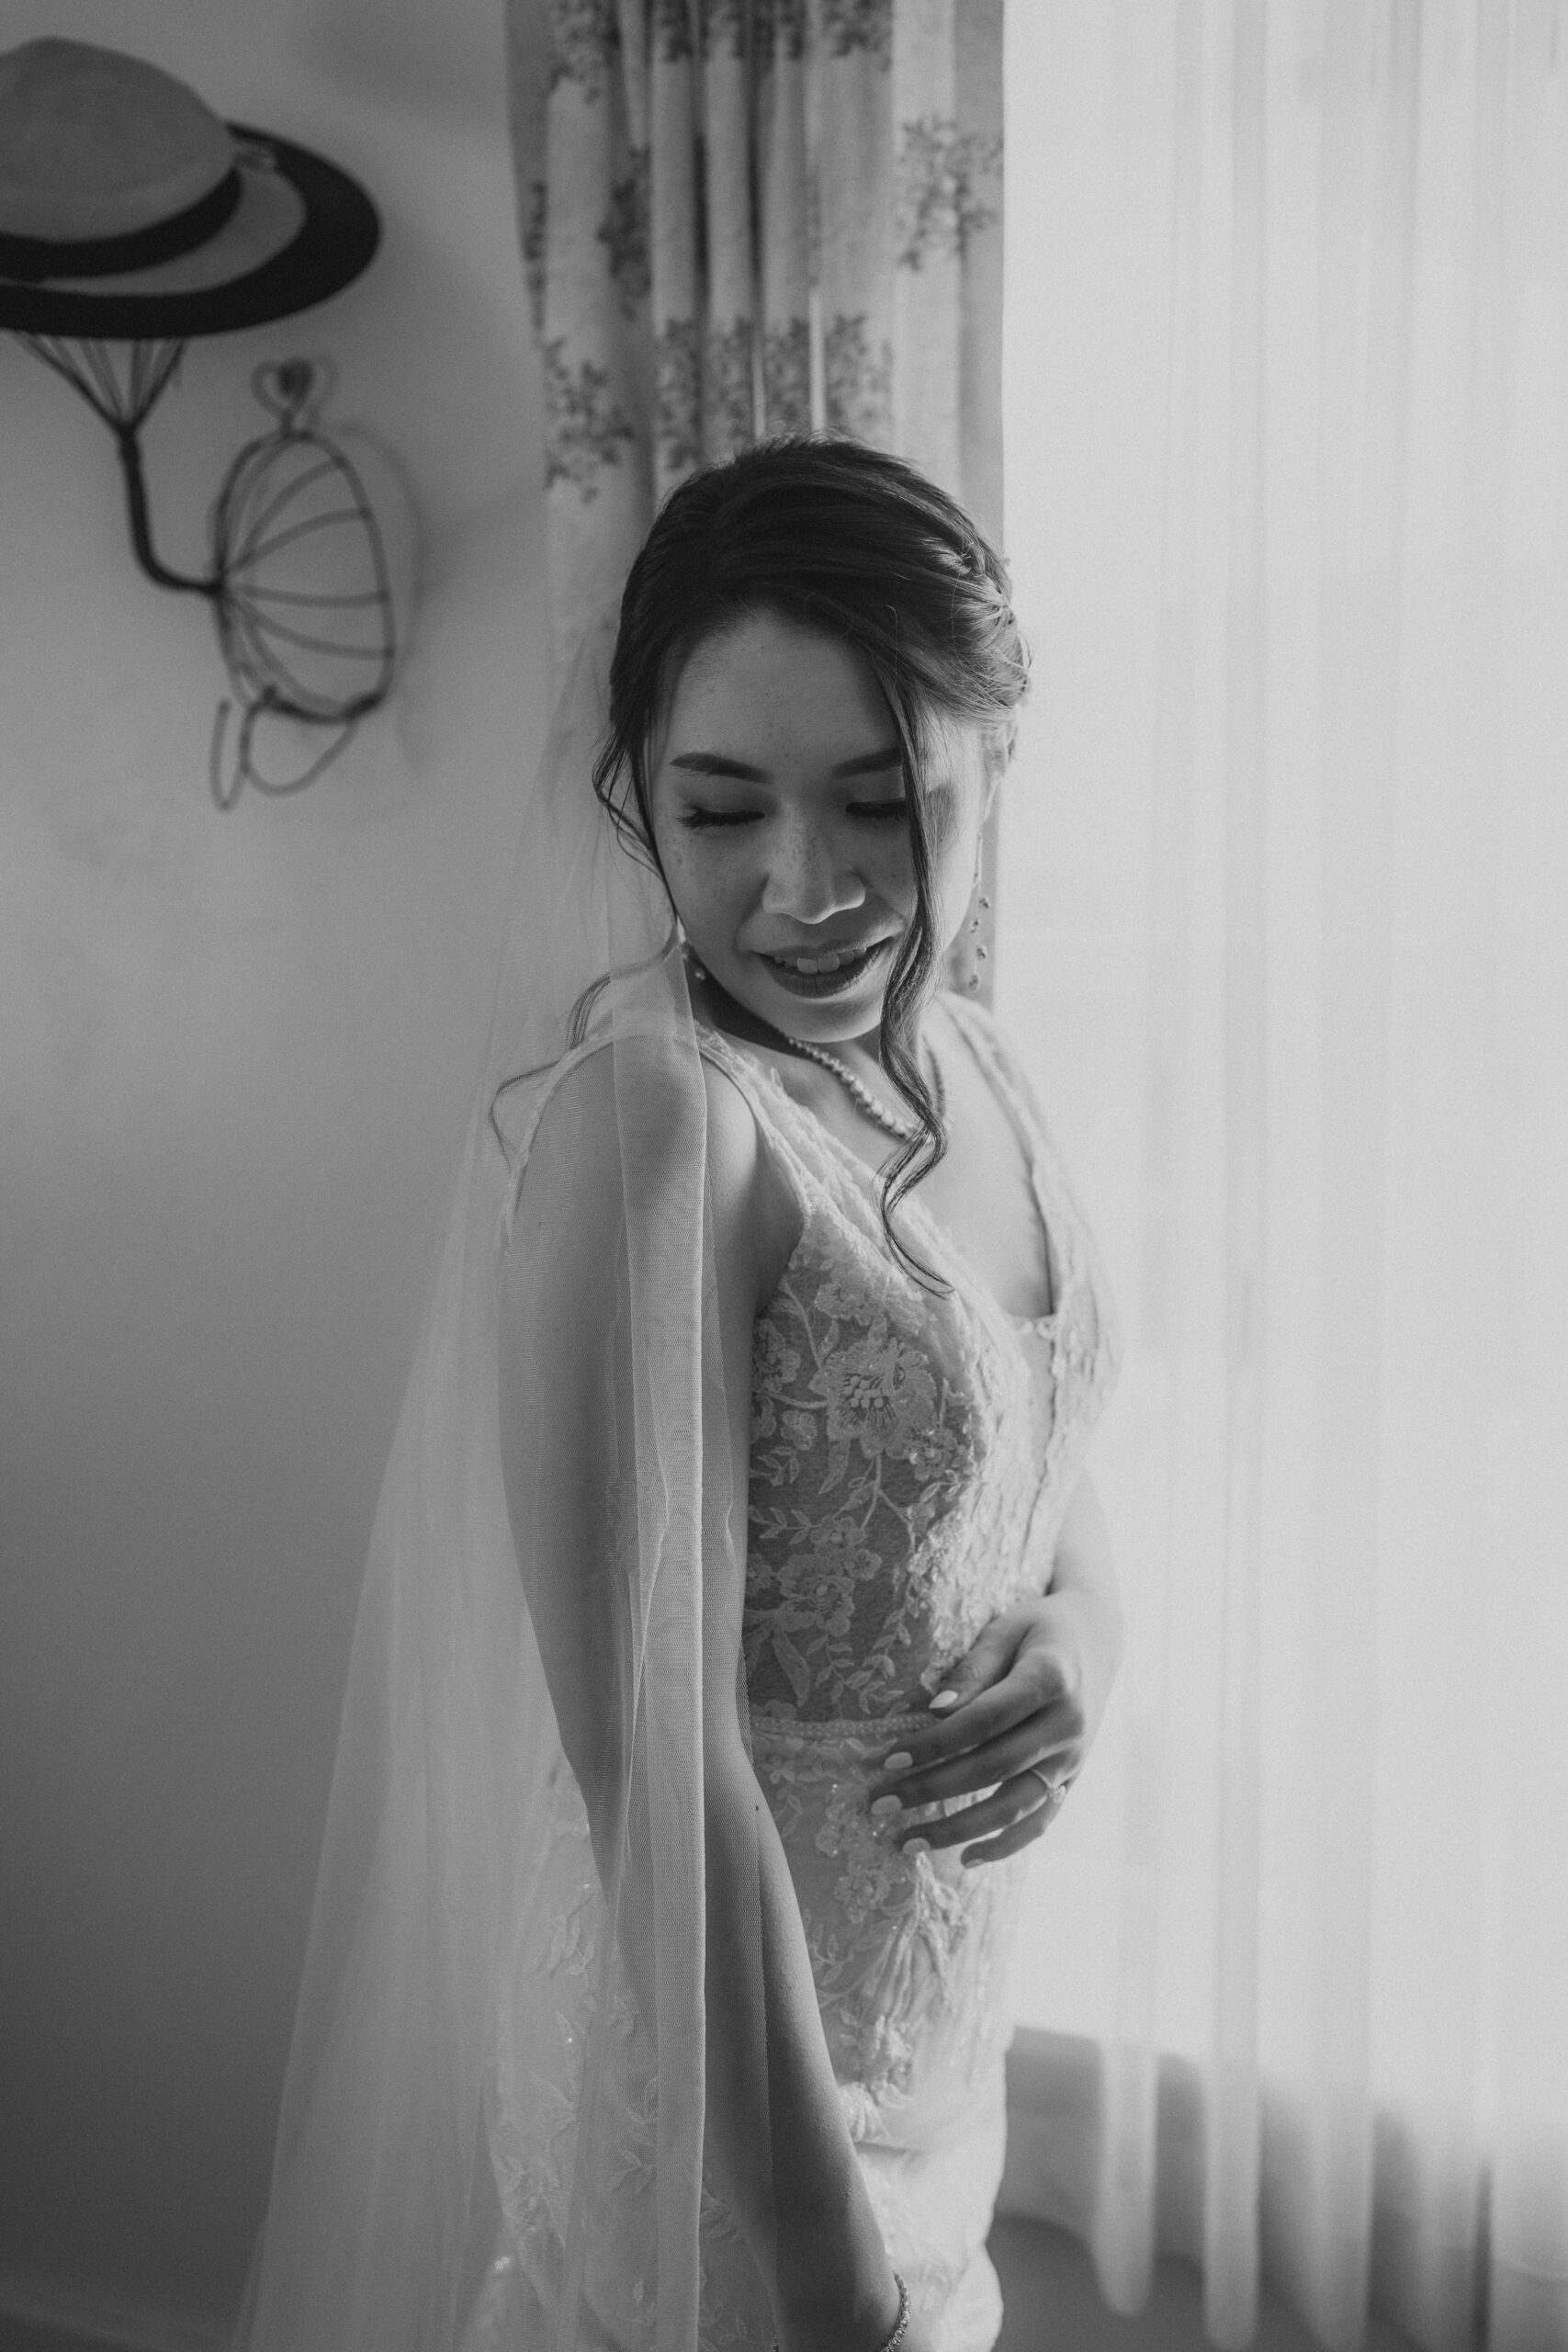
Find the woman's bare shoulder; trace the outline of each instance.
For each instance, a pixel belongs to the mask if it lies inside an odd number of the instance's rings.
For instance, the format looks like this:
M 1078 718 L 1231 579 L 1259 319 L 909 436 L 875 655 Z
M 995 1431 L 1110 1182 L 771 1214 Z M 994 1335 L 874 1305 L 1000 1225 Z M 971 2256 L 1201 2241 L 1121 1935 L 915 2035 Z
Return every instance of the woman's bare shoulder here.
M 630 1213 L 647 1211 L 663 1187 L 674 1202 L 683 1185 L 709 1221 L 720 1286 L 739 1281 L 759 1304 L 773 1293 L 799 1237 L 801 1218 L 794 1195 L 766 1145 L 748 1096 L 716 1061 L 705 1056 L 695 1067 L 689 1049 L 650 1034 L 581 1052 L 553 1082 L 535 1125 L 520 1182 L 513 1232 L 547 1236 L 558 1268 L 614 1260 L 622 1246 Z
M 722 1271 L 725 1261 L 750 1294 L 753 1313 L 773 1295 L 800 1238 L 803 1213 L 746 1093 L 723 1065 L 705 1056 L 703 1063 L 708 1117 L 707 1163 L 713 1199 L 715 1236 Z

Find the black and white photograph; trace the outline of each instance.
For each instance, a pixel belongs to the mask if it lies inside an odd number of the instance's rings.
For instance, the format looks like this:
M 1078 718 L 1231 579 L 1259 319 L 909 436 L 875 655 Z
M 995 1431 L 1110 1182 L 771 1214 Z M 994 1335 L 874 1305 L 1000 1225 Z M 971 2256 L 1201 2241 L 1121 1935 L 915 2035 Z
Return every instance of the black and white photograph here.
M 1568 2352 L 1568 0 L 0 0 L 0 2352 Z

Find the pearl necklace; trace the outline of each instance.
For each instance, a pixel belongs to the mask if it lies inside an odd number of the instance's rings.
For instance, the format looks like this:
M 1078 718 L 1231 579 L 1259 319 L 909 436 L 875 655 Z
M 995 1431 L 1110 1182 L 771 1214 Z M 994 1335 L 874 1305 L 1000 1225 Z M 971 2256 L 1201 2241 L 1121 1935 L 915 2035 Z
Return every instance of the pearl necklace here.
M 880 1127 L 902 1144 L 915 1140 L 921 1129 L 892 1114 L 842 1060 L 822 1046 L 788 1036 L 786 1033 L 775 1029 L 774 1034 L 793 1051 L 822 1067 L 839 1079 L 859 1108 Z M 935 1057 L 929 1057 L 932 1091 L 939 1116 L 945 1116 L 945 1090 Z
M 791 1051 L 818 1064 L 837 1078 L 863 1114 L 897 1141 L 906 1144 L 915 1140 L 921 1129 L 890 1113 L 847 1065 L 838 1056 L 812 1043 L 796 1039 L 757 1015 L 753 1015 Z M 938 1116 L 945 1118 L 946 1095 L 940 1068 L 933 1054 L 928 1054 L 931 1088 Z M 709 977 L 688 948 L 683 952 L 694 977 L 705 981 Z

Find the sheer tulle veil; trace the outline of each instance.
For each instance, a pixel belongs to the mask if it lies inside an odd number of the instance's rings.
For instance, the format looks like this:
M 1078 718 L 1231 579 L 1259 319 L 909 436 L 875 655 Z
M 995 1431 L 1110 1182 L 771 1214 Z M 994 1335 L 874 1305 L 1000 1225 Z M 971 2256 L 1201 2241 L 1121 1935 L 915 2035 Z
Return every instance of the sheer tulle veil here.
M 489 1047 L 369 1544 L 265 2214 L 234 2352 L 600 2352 L 611 2343 L 696 2352 L 704 2176 L 703 1582 L 735 1571 L 711 1263 L 705 1230 L 705 1090 L 664 888 L 621 843 L 592 788 L 614 632 L 606 616 L 570 670 L 522 824 L 513 902 Z M 527 1465 L 509 1496 L 502 1472 L 498 1377 L 499 1286 L 547 1276 L 553 1239 L 608 1186 L 621 1233 L 592 1458 L 616 1465 L 603 1499 L 604 1540 L 591 1561 L 562 1542 L 561 1494 L 580 1465 L 543 1436 L 551 1373 L 548 1329 L 508 1395 L 513 1459 Z M 615 1776 L 591 1830 L 564 1748 L 545 1662 L 556 1632 L 592 1587 L 610 1704 L 604 1751 Z M 752 2247 L 746 2341 L 767 2324 L 766 2259 Z M 755 1969 L 761 2029 L 760 1942 L 753 1928 L 737 1936 L 731 1965 Z M 633 2281 L 657 2277 L 651 2309 Z

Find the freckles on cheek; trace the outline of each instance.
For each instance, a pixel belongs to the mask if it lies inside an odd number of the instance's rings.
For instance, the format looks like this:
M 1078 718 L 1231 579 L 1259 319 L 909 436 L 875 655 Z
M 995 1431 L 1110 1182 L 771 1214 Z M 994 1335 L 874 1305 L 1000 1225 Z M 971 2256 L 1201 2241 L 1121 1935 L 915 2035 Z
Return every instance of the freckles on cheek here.
M 687 829 L 660 816 L 656 809 L 653 831 L 660 865 L 667 881 L 674 888 L 683 876 L 689 881 L 695 863 L 700 868 L 700 859 L 694 861 L 694 839 Z
M 690 935 L 710 933 L 716 924 L 723 922 L 727 910 L 722 877 L 713 872 L 699 845 L 678 837 L 666 850 L 663 860 L 665 881 L 676 912 Z

